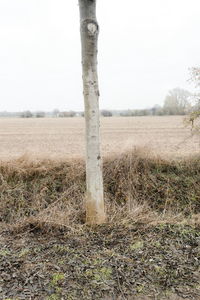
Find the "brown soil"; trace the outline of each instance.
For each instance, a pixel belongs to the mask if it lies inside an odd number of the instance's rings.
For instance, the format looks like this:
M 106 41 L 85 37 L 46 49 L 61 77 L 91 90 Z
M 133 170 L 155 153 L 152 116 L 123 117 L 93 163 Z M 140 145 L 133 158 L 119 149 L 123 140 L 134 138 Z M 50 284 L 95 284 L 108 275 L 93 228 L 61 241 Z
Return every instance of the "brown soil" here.
M 163 116 L 161 117 L 124 117 L 102 118 L 101 122 L 102 144 L 103 155 L 107 156 L 114 153 L 119 154 L 127 150 L 131 150 L 135 147 L 141 147 L 146 148 L 156 154 L 173 157 L 182 157 L 199 153 L 200 145 L 199 136 L 192 136 L 190 128 L 186 127 L 183 121 L 185 117 L 179 116 Z M 0 139 L 1 143 L 0 152 L 0 159 L 9 159 L 17 158 L 25 154 L 34 158 L 43 158 L 60 159 L 84 157 L 84 118 L 58 118 L 24 119 L 20 118 L 10 119 L 6 119 L 0 118 Z

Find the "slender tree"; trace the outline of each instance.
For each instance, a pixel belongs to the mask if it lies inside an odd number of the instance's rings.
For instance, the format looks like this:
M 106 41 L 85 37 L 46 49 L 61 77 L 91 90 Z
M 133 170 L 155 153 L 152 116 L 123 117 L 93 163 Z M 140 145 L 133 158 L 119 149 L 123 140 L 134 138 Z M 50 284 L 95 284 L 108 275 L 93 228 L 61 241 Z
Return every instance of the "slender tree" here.
M 86 138 L 86 180 L 87 184 L 86 203 L 86 222 L 89 224 L 102 224 L 105 220 L 105 216 L 104 203 L 103 190 L 102 167 L 102 161 L 100 151 L 100 139 L 99 98 L 98 76 L 97 71 L 97 47 L 99 28 L 96 17 L 96 0 L 79 0 L 80 18 L 81 43 L 82 45 L 82 63 L 83 83 L 83 87 L 85 110 Z

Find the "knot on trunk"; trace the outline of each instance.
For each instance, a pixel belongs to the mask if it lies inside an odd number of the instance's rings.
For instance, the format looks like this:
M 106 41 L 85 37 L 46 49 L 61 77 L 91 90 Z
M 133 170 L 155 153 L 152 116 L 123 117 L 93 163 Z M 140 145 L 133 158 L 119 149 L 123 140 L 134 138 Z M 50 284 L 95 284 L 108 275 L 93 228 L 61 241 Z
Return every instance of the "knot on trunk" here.
M 85 20 L 84 21 L 82 24 L 82 28 L 87 31 L 88 36 L 92 36 L 90 37 L 98 35 L 99 27 L 97 22 L 93 20 L 89 19 Z
M 87 28 L 90 34 L 94 35 L 97 31 L 98 29 L 96 24 L 92 23 L 88 23 L 87 26 Z

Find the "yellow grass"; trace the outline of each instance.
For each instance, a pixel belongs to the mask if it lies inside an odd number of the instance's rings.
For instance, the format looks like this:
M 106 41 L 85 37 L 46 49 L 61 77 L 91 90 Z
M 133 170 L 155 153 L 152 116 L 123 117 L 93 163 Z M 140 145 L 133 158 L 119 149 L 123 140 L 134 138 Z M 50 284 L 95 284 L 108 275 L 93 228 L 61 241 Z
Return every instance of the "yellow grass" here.
M 0 119 L 0 159 L 4 160 L 16 158 L 25 154 L 30 157 L 47 158 L 55 159 L 56 158 L 75 158 L 84 156 L 84 118 L 66 118 L 22 119 Z M 182 116 L 166 116 L 162 117 L 123 117 L 101 118 L 102 126 L 101 130 L 102 136 L 102 149 L 105 156 L 114 153 L 120 153 L 131 149 L 135 147 L 144 147 L 157 154 L 166 156 L 181 157 L 193 154 L 199 153 L 200 148 L 198 136 L 191 136 L 191 130 L 185 127 Z

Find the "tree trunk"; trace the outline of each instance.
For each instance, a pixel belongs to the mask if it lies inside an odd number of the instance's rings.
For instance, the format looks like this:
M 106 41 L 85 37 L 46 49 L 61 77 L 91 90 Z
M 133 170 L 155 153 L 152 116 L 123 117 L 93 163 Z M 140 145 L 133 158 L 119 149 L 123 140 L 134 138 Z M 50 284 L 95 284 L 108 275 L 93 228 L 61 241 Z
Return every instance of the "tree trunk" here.
M 97 68 L 97 44 L 99 31 L 99 27 L 96 18 L 96 0 L 79 0 L 80 15 L 81 33 L 82 55 L 83 88 L 84 90 L 85 117 L 86 129 L 86 180 L 87 184 L 86 203 L 86 222 L 89 224 L 102 224 L 105 220 L 104 202 L 103 193 L 102 164 L 100 149 L 100 137 L 99 102 L 99 94 Z

